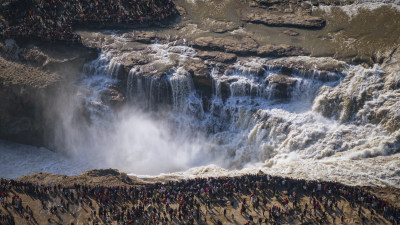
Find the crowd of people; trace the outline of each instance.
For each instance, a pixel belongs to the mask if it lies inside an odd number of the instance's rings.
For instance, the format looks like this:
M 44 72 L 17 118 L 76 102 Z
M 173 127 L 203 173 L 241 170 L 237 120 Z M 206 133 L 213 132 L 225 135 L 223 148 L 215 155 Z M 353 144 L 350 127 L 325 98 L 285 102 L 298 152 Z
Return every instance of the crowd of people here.
M 201 178 L 163 183 L 120 186 L 93 186 L 76 184 L 69 186 L 64 186 L 60 184 L 44 185 L 2 179 L 0 189 L 2 206 L 6 209 L 9 205 L 16 211 L 25 216 L 27 220 L 35 220 L 35 216 L 29 206 L 24 207 L 22 199 L 17 195 L 23 193 L 36 199 L 40 199 L 43 209 L 48 209 L 49 213 L 57 215 L 70 210 L 73 205 L 87 206 L 90 210 L 90 215 L 85 224 L 98 224 L 102 221 L 106 223 L 116 222 L 118 224 L 190 224 L 199 223 L 222 224 L 217 215 L 219 214 L 230 221 L 237 219 L 230 209 L 240 208 L 240 216 L 246 219 L 247 224 L 281 224 L 286 221 L 296 221 L 300 223 L 327 224 L 328 220 L 334 223 L 344 223 L 346 219 L 343 210 L 338 206 L 338 202 L 345 200 L 357 214 L 363 224 L 368 221 L 375 223 L 378 215 L 393 224 L 400 224 L 400 210 L 387 202 L 366 191 L 356 187 L 345 186 L 338 183 L 297 180 L 266 175 L 249 175 L 240 177 Z M 0 217 L 6 224 L 14 224 L 14 220 L 10 214 Z M 340 221 L 335 221 L 337 213 L 339 213 Z M 258 212 L 258 218 L 254 218 L 253 212 Z M 8 199 L 12 199 L 11 204 Z M 49 205 L 51 201 L 54 205 Z
M 80 42 L 80 36 L 73 32 L 72 26 L 77 25 L 89 24 L 93 25 L 102 24 L 112 25 L 124 23 L 125 24 L 141 24 L 164 20 L 172 14 L 176 12 L 174 3 L 170 0 L 73 0 L 6 0 L 0 7 L 2 13 L 3 21 L 0 15 L 0 37 L 7 38 L 15 38 L 17 37 L 30 38 L 34 37 L 49 41 L 62 40 L 60 41 Z

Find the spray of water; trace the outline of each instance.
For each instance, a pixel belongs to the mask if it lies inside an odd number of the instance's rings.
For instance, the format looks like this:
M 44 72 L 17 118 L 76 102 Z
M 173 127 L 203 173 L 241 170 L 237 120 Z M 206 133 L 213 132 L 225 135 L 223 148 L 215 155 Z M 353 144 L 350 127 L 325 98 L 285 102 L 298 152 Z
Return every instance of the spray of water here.
M 193 81 L 183 66 L 174 66 L 163 79 L 146 76 L 134 67 L 129 73 L 126 86 L 128 106 L 116 109 L 107 104 L 103 97 L 106 91 L 120 84 L 117 78 L 121 70 L 118 59 L 105 51 L 98 59 L 86 65 L 81 80 L 72 91 L 60 97 L 56 108 L 60 119 L 55 134 L 55 146 L 67 161 L 86 162 L 84 166 L 78 168 L 115 168 L 137 175 L 155 175 L 168 178 L 203 176 L 237 175 L 261 170 L 268 173 L 293 176 L 309 179 L 321 178 L 353 184 L 379 184 L 400 185 L 400 179 L 394 175 L 399 172 L 398 140 L 399 132 L 387 132 L 378 124 L 371 124 L 365 116 L 379 101 L 379 94 L 361 109 L 345 122 L 340 119 L 347 112 L 345 107 L 330 102 L 333 93 L 354 99 L 368 91 L 368 85 L 381 82 L 382 72 L 379 67 L 365 69 L 359 66 L 348 66 L 345 80 L 318 79 L 322 73 L 313 72 L 318 76 L 311 76 L 303 71 L 296 71 L 292 74 L 284 96 L 272 81 L 274 76 L 281 76 L 280 67 L 268 66 L 268 59 L 249 59 L 233 65 L 233 69 L 221 72 L 216 67 L 210 72 L 214 82 L 214 93 L 207 111 L 203 109 L 203 102 L 194 89 Z M 152 46 L 156 63 L 170 63 L 171 55 L 178 54 L 180 60 L 196 57 L 195 50 L 185 46 L 156 45 Z M 172 103 L 157 107 L 163 89 Z M 331 118 L 320 115 L 328 107 L 334 107 L 337 113 Z M 66 170 L 61 173 L 75 174 L 78 170 Z M 267 68 L 264 73 L 260 73 L 260 68 Z M 48 172 L 56 172 L 49 166 Z M 383 165 L 389 169 L 379 169 Z

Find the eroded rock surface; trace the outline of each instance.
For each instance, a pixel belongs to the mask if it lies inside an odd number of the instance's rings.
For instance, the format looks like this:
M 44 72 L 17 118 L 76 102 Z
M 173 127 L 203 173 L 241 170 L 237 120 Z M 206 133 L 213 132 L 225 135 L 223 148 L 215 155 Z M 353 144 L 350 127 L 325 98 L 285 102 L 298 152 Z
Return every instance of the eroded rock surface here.
M 70 48 L 71 52 L 65 54 L 63 58 L 55 58 L 55 55 L 48 54 L 45 50 L 36 46 L 29 48 L 19 47 L 14 40 L 10 39 L 4 43 L 0 43 L 0 100 L 2 107 L 0 107 L 0 138 L 15 141 L 21 143 L 42 146 L 48 146 L 49 140 L 52 136 L 50 128 L 55 117 L 51 115 L 49 106 L 55 102 L 55 96 L 62 92 L 65 81 L 75 79 L 85 62 L 94 58 L 93 53 L 89 49 L 83 50 L 78 47 L 74 50 L 82 51 L 81 55 L 78 54 L 71 57 L 67 54 L 72 54 L 74 48 Z M 53 51 L 57 47 L 53 45 L 48 50 Z
M 193 47 L 204 50 L 219 51 L 223 51 L 240 55 L 255 55 L 257 50 L 258 44 L 255 40 L 245 37 L 236 37 L 232 36 L 224 38 L 222 38 L 207 36 L 209 37 L 201 37 L 196 39 L 193 43 Z
M 222 52 L 216 51 L 199 51 L 197 55 L 200 58 L 206 60 L 217 61 L 215 62 L 230 63 L 236 61 L 237 57 L 235 54 Z
M 221 38 L 208 36 L 209 37 L 202 37 L 195 39 L 192 47 L 207 51 L 209 53 L 201 52 L 198 57 L 205 58 L 212 58 L 218 61 L 222 62 L 231 60 L 233 61 L 234 57 L 232 54 L 235 54 L 241 56 L 249 56 L 272 57 L 297 56 L 298 55 L 308 55 L 302 48 L 283 44 L 279 45 L 268 44 L 261 46 L 253 39 L 248 37 L 235 37 L 233 36 Z M 210 53 L 210 51 L 220 51 L 224 52 L 231 53 L 230 55 L 219 53 Z
M 281 98 L 287 98 L 291 97 L 289 94 L 291 89 L 295 86 L 296 82 L 297 81 L 293 78 L 287 75 L 279 74 L 272 74 L 274 75 L 267 76 L 264 81 L 264 82 L 273 86 L 274 91 L 273 94 L 275 95 L 270 97 Z
M 322 18 L 308 15 L 304 14 L 296 14 L 282 13 L 270 12 L 258 10 L 254 10 L 253 12 L 250 12 L 244 15 L 242 19 L 247 22 L 264 24 L 270 26 L 294 27 L 303 28 L 308 28 L 319 29 L 325 27 L 325 22 Z
M 257 55 L 261 57 L 281 57 L 292 56 L 309 55 L 302 48 L 283 44 L 279 45 L 273 45 L 269 44 L 259 47 L 257 50 Z
M 266 64 L 267 67 L 271 69 L 274 68 L 281 69 L 283 73 L 289 75 L 293 73 L 297 73 L 299 75 L 304 77 L 309 78 L 315 79 L 323 81 L 337 81 L 343 77 L 342 71 L 346 69 L 349 66 L 345 62 L 336 60 L 331 58 L 326 58 L 322 57 L 318 58 L 303 56 L 305 57 L 293 57 L 281 58 L 269 60 Z

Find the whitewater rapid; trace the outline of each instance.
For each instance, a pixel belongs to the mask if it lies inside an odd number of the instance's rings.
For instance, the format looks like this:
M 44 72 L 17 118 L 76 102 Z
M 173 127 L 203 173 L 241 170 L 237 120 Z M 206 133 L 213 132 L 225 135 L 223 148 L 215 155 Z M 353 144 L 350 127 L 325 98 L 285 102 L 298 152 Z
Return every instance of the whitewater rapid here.
M 321 10 L 329 14 L 331 13 L 333 9 L 337 9 L 341 10 L 348 16 L 350 20 L 354 18 L 356 16 L 362 11 L 373 11 L 381 8 L 382 7 L 389 7 L 394 9 L 398 11 L 400 11 L 400 1 L 398 0 L 359 0 L 352 4 L 342 6 L 338 6 L 326 5 L 322 4 L 318 6 L 313 6 L 313 11 L 316 11 Z
M 210 100 L 208 111 L 204 109 L 202 99 L 196 92 L 193 81 L 184 66 L 175 66 L 162 80 L 143 76 L 138 68 L 131 68 L 126 86 L 128 106 L 116 110 L 103 99 L 105 92 L 119 84 L 118 77 L 121 72 L 120 60 L 125 55 L 116 55 L 111 52 L 103 51 L 99 58 L 84 66 L 81 80 L 77 83 L 75 91 L 63 97 L 58 108 L 62 120 L 55 131 L 57 152 L 44 149 L 4 142 L 0 143 L 1 158 L 0 165 L 1 177 L 12 178 L 38 172 L 72 175 L 77 175 L 89 169 L 114 168 L 138 177 L 191 178 L 198 176 L 233 176 L 262 171 L 266 173 L 306 179 L 319 179 L 340 182 L 351 185 L 386 185 L 400 187 L 400 154 L 395 151 L 399 131 L 390 134 L 379 125 L 357 119 L 343 123 L 338 117 L 326 118 L 319 111 L 323 106 L 328 91 L 337 88 L 344 88 L 352 95 L 360 95 L 369 83 L 379 82 L 382 72 L 381 67 L 366 68 L 350 65 L 341 73 L 331 75 L 337 79 L 322 81 L 320 71 L 310 74 L 295 70 L 291 77 L 296 84 L 286 91 L 287 99 L 280 98 L 277 87 L 264 81 L 281 73 L 279 66 L 269 66 L 270 59 L 251 58 L 241 60 L 225 71 L 215 66 L 210 72 L 213 79 L 213 95 Z M 185 45 L 153 44 L 148 49 L 153 58 L 154 67 L 159 64 L 167 65 L 172 64 L 171 58 L 180 62 L 190 59 L 196 59 L 196 50 Z M 157 101 L 163 101 L 163 97 L 170 99 L 172 104 L 166 104 L 160 107 Z M 164 96 L 163 84 L 169 86 L 171 96 Z M 310 61 L 327 60 L 307 57 L 297 57 L 302 60 Z M 268 68 L 261 76 L 259 70 L 263 68 Z M 84 110 L 85 119 L 79 118 Z

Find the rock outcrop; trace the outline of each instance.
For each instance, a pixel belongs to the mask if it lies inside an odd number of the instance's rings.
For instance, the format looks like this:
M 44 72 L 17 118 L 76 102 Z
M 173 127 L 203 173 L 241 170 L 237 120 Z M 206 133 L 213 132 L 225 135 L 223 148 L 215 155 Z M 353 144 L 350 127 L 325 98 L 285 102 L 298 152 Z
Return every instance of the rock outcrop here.
M 298 47 L 281 44 L 282 45 L 277 45 L 269 44 L 261 46 L 253 39 L 248 37 L 236 37 L 232 36 L 226 37 L 214 37 L 208 36 L 198 38 L 193 41 L 193 47 L 201 50 L 208 51 L 208 53 L 200 52 L 199 57 L 207 59 L 211 58 L 215 60 L 220 62 L 233 60 L 235 58 L 232 54 L 235 54 L 239 56 L 248 56 L 271 57 L 284 57 L 288 56 L 309 55 L 302 48 Z M 210 53 L 210 51 L 217 51 L 222 52 L 231 53 L 230 55 L 226 54 L 218 53 Z
M 208 60 L 213 61 L 224 63 L 230 63 L 236 61 L 237 57 L 235 54 L 222 52 L 218 51 L 199 51 L 197 55 L 200 58 L 204 60 Z
M 258 43 L 254 40 L 250 38 L 246 37 L 235 37 L 231 36 L 222 38 L 209 36 L 207 37 L 202 37 L 195 39 L 193 43 L 193 47 L 196 48 L 209 51 L 222 51 L 239 55 L 255 55 L 258 47 Z
M 274 96 L 270 97 L 277 98 L 287 98 L 291 97 L 289 94 L 291 89 L 295 86 L 296 82 L 297 81 L 293 78 L 287 75 L 279 74 L 273 74 L 271 75 L 266 77 L 264 81 L 267 84 L 272 85 L 273 89 L 273 92 L 272 92 Z
M 319 58 L 303 56 L 304 57 L 290 57 L 274 59 L 270 60 L 265 64 L 268 69 L 280 69 L 284 74 L 289 75 L 295 73 L 306 78 L 310 78 L 323 81 L 336 81 L 344 77 L 342 71 L 348 67 L 347 63 L 330 58 L 326 58 L 322 57 Z
M 268 44 L 262 46 L 257 49 L 257 55 L 261 57 L 283 57 L 292 56 L 309 55 L 302 48 L 283 44 L 280 45 L 276 45 Z
M 151 31 L 135 31 L 135 32 L 124 34 L 123 37 L 126 38 L 131 41 L 134 41 L 147 44 L 154 43 L 157 37 L 156 33 Z
M 319 17 L 312 16 L 305 14 L 300 14 L 278 13 L 258 10 L 256 11 L 250 12 L 243 16 L 242 20 L 247 22 L 264 24 L 270 26 L 293 27 L 313 29 L 319 29 L 325 27 L 325 20 Z
M 250 2 L 251 8 L 242 11 L 242 20 L 251 23 L 255 23 L 264 24 L 268 26 L 291 27 L 301 28 L 306 29 L 320 29 L 324 27 L 326 22 L 321 17 L 313 16 L 311 14 L 312 5 L 308 2 L 300 1 L 274 0 L 252 0 Z M 299 35 L 289 31 L 288 35 L 292 35 L 294 36 Z M 317 0 L 312 4 L 317 5 L 322 1 Z M 325 1 L 324 4 L 331 5 Z
M 59 75 L 52 73 L 42 71 L 38 69 L 8 61 L 0 57 L 0 138 L 14 141 L 26 144 L 43 145 L 45 141 L 46 120 L 44 116 L 45 104 L 48 96 L 51 96 L 51 91 L 55 91 L 55 86 L 60 82 L 61 78 Z
M 34 47 L 28 48 L 19 47 L 15 41 L 9 39 L 4 44 L 0 42 L 0 103 L 2 107 L 0 107 L 0 138 L 27 144 L 42 146 L 49 146 L 52 135 L 51 130 L 55 118 L 50 109 L 50 105 L 56 101 L 55 98 L 63 88 L 61 87 L 68 81 L 75 80 L 84 63 L 94 58 L 98 54 L 91 50 L 80 46 L 69 46 L 70 52 L 64 54 L 64 58 L 60 56 L 54 59 L 57 46 L 53 45 L 46 46 L 41 43 Z M 53 55 L 46 52 L 47 51 L 52 51 Z M 73 54 L 74 50 L 79 53 Z

